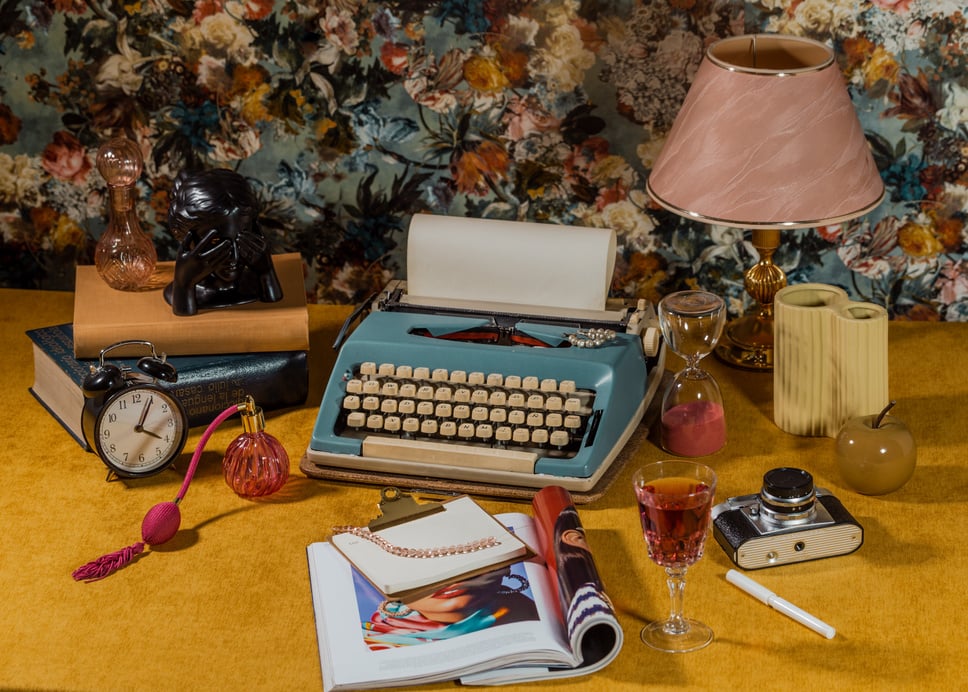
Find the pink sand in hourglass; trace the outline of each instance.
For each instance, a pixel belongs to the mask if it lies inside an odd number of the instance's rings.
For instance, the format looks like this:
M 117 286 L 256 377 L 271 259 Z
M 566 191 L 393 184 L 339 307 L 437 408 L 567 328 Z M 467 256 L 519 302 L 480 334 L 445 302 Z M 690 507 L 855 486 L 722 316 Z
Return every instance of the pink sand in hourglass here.
M 726 431 L 724 410 L 721 404 L 705 401 L 695 401 L 674 406 L 663 414 L 661 424 L 662 445 L 669 452 L 683 456 L 702 456 L 718 451 L 726 442 Z

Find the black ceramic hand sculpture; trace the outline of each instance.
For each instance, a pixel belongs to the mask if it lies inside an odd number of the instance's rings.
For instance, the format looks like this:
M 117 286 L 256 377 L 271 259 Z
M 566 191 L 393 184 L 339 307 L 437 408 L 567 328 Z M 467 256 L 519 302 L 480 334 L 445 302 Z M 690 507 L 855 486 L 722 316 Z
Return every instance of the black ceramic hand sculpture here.
M 165 288 L 164 295 L 176 315 L 195 315 L 200 309 L 219 308 L 257 301 L 276 302 L 282 299 L 283 293 L 274 269 L 267 242 L 257 222 L 259 208 L 257 200 L 243 176 L 227 169 L 211 169 L 189 172 L 184 170 L 177 178 L 172 189 L 168 215 L 170 230 L 180 242 L 176 259 L 173 282 Z

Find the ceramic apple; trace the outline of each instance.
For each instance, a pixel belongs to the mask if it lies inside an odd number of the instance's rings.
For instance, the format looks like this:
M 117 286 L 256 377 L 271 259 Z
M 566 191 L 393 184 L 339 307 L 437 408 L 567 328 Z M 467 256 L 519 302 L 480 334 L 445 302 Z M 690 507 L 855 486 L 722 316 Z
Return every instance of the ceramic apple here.
M 846 483 L 855 490 L 863 494 L 876 495 L 888 493 L 901 488 L 913 475 L 916 463 L 916 446 L 911 432 L 903 422 L 886 413 L 897 403 L 893 401 L 879 414 L 856 417 L 847 421 L 839 433 L 836 442 L 836 453 L 840 471 Z

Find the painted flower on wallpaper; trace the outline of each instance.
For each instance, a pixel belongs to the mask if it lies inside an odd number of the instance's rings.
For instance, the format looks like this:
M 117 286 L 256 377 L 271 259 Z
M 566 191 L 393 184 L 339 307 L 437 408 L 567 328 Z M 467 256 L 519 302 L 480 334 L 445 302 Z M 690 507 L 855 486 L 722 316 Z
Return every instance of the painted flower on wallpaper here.
M 29 208 L 34 208 L 40 205 L 42 199 L 40 189 L 44 174 L 43 169 L 37 165 L 36 159 L 23 154 L 12 156 L 0 152 L 0 205 L 6 208 L 13 208 L 19 203 L 23 204 Z
M 409 47 L 401 43 L 384 42 L 380 49 L 380 59 L 382 64 L 388 71 L 395 75 L 400 75 L 404 74 L 409 64 Z
M 956 261 L 948 260 L 944 265 L 937 280 L 936 285 L 939 290 L 939 299 L 951 309 L 957 309 L 963 320 L 968 309 L 968 262 L 961 260 Z
M 770 32 L 794 34 L 816 38 L 832 37 L 841 39 L 855 35 L 859 25 L 859 17 L 868 3 L 864 0 L 799 0 L 795 2 L 774 0 L 760 3 L 779 12 L 767 21 L 765 29 Z
M 769 29 L 808 36 L 833 44 L 888 190 L 887 202 L 867 217 L 842 226 L 787 234 L 777 258 L 793 279 L 841 284 L 857 297 L 884 303 L 897 319 L 968 319 L 965 296 L 966 212 L 968 172 L 966 21 L 961 0 L 703 0 L 635 0 L 607 4 L 561 0 L 435 0 L 382 3 L 365 0 L 192 0 L 169 3 L 14 2 L 4 5 L 9 22 L 0 32 L 0 251 L 8 260 L 0 270 L 1 284 L 69 288 L 75 261 L 89 262 L 91 249 L 104 225 L 104 184 L 92 166 L 99 142 L 118 131 L 136 139 L 145 155 L 145 172 L 139 184 L 139 209 L 164 258 L 176 249 L 165 224 L 170 183 L 185 166 L 227 166 L 248 177 L 262 204 L 260 222 L 277 250 L 302 253 L 311 300 L 356 303 L 402 272 L 409 217 L 422 211 L 615 228 L 619 249 L 612 289 L 617 296 L 657 298 L 679 288 L 702 287 L 725 295 L 733 314 L 743 309 L 742 272 L 756 255 L 741 230 L 699 226 L 655 207 L 644 195 L 644 182 L 709 44 L 721 36 Z
M 898 245 L 898 233 L 901 222 L 895 218 L 886 218 L 871 228 L 866 223 L 856 224 L 844 234 L 841 245 L 838 249 L 838 255 L 846 267 L 862 276 L 875 281 L 895 276 L 904 266 L 904 258 L 893 251 Z
M 877 90 L 882 92 L 897 83 L 901 68 L 894 54 L 889 51 L 882 45 L 875 45 L 867 36 L 857 36 L 844 39 L 841 45 L 845 70 L 855 83 L 857 87 L 868 91 Z
M 53 141 L 45 147 L 42 158 L 42 166 L 52 177 L 62 181 L 81 183 L 85 180 L 93 165 L 86 151 L 77 138 L 67 131 L 56 131 L 53 136 Z
M 943 249 L 934 232 L 933 226 L 928 219 L 919 219 L 915 220 L 907 220 L 897 232 L 898 245 L 908 257 L 918 259 L 928 259 L 937 257 Z
M 404 88 L 412 100 L 420 106 L 438 113 L 448 113 L 454 110 L 463 99 L 459 98 L 455 89 L 462 82 L 464 55 L 460 50 L 450 50 L 437 61 L 433 54 L 413 55 L 410 60 L 410 69 L 404 82 Z
M 943 105 L 937 112 L 938 123 L 942 126 L 953 131 L 960 130 L 964 132 L 968 125 L 968 89 L 954 82 L 949 82 L 942 85 Z
M 639 200 L 638 205 L 630 199 L 623 199 L 606 205 L 602 210 L 601 221 L 605 227 L 614 229 L 628 247 L 638 253 L 647 254 L 656 251 L 655 224 L 652 219 L 643 209 L 644 200 Z
M 609 34 L 599 56 L 604 63 L 602 78 L 613 85 L 617 92 L 620 113 L 641 124 L 652 137 L 663 138 L 672 124 L 703 56 L 705 37 L 678 29 L 671 20 L 669 11 L 653 4 L 637 7 L 626 22 Z
M 508 101 L 503 118 L 508 139 L 513 142 L 533 136 L 539 136 L 543 133 L 559 131 L 561 120 L 543 107 L 539 99 L 532 95 L 525 96 L 513 96 Z
M 584 79 L 585 71 L 594 66 L 595 58 L 594 54 L 585 49 L 579 29 L 572 24 L 566 23 L 555 27 L 532 59 L 529 65 L 531 71 L 543 75 L 550 92 L 569 92 L 580 86 Z
M 17 141 L 21 131 L 23 123 L 21 119 L 14 114 L 9 107 L 4 104 L 0 103 L 0 146 L 11 144 Z
M 182 47 L 186 55 L 198 58 L 204 55 L 223 60 L 229 60 L 238 64 L 249 64 L 258 58 L 253 46 L 254 36 L 246 24 L 225 11 L 214 11 L 199 18 L 193 16 L 194 21 L 184 21 L 174 27 Z
M 131 43 L 128 34 L 128 18 L 122 18 L 117 21 L 114 43 L 115 52 L 106 56 L 98 67 L 94 82 L 97 90 L 103 92 L 117 90 L 128 96 L 136 95 L 144 84 L 144 68 L 154 60 L 141 54 Z M 103 31 L 107 29 L 103 24 L 97 28 Z
M 482 197 L 506 180 L 509 163 L 509 158 L 506 150 L 500 143 L 489 140 L 483 140 L 471 143 L 457 151 L 451 161 L 450 168 L 456 188 L 459 192 Z

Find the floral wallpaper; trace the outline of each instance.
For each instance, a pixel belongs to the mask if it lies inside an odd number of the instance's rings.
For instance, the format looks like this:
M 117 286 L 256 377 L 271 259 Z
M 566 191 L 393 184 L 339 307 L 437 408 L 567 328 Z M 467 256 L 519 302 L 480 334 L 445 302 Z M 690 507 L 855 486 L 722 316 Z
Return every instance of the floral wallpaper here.
M 172 180 L 185 166 L 225 166 L 246 175 L 263 204 L 261 223 L 276 252 L 298 251 L 306 260 L 308 297 L 315 302 L 354 303 L 404 271 L 408 218 L 417 211 L 615 228 L 620 240 L 612 294 L 657 299 L 664 293 L 696 286 L 727 296 L 734 315 L 745 307 L 741 273 L 756 258 L 747 234 L 732 229 L 694 225 L 652 205 L 643 185 L 708 43 L 727 35 L 766 31 L 810 36 L 833 45 L 889 194 L 883 204 L 867 216 L 840 226 L 786 233 L 776 259 L 794 282 L 817 281 L 844 286 L 853 297 L 886 305 L 894 319 L 968 321 L 968 82 L 966 12 L 961 0 L 393 0 L 3 0 L 0 14 L 0 286 L 71 289 L 75 263 L 91 263 L 94 245 L 105 225 L 105 183 L 93 165 L 99 144 L 118 132 L 137 140 L 146 158 L 137 207 L 164 260 L 176 250 L 165 217 Z

